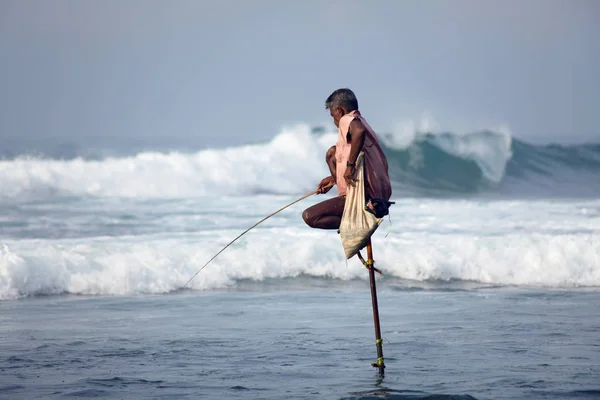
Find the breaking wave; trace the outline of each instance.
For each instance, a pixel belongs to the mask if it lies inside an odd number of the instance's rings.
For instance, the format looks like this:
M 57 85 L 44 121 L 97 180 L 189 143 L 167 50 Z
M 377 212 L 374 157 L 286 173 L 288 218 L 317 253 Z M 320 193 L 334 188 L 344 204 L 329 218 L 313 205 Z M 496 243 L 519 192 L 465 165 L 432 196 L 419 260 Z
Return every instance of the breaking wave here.
M 0 246 L 0 301 L 28 296 L 66 293 L 84 295 L 126 295 L 167 293 L 179 290 L 216 250 L 228 242 L 237 231 L 194 235 L 179 238 L 123 237 L 49 241 L 30 240 L 10 241 Z M 501 238 L 438 234 L 432 233 L 426 237 L 401 237 L 378 240 L 377 251 L 378 267 L 384 271 L 383 279 L 405 279 L 415 281 L 472 281 L 496 285 L 516 285 L 564 288 L 600 286 L 600 242 L 597 235 L 591 234 L 586 238 L 576 234 L 557 235 L 520 233 L 508 234 Z M 258 281 L 306 276 L 321 279 L 353 280 L 369 278 L 363 266 L 354 258 L 346 264 L 337 234 L 292 228 L 260 229 L 260 238 L 251 235 L 224 252 L 191 282 L 190 289 L 201 290 L 235 287 L 240 281 Z
M 221 149 L 209 149 L 193 152 L 141 152 L 134 155 L 93 159 L 81 157 L 58 159 L 22 155 L 0 161 L 0 201 L 27 201 L 61 197 L 107 196 L 112 197 L 181 197 L 215 195 L 248 195 L 260 193 L 295 194 L 312 190 L 322 177 L 328 174 L 323 158 L 325 152 L 336 140 L 336 134 L 302 125 L 284 130 L 269 142 Z M 597 196 L 600 192 L 600 144 L 587 144 L 567 146 L 555 145 L 536 146 L 513 138 L 505 132 L 482 131 L 464 135 L 449 133 L 418 133 L 407 143 L 400 144 L 395 135 L 380 134 L 389 161 L 391 177 L 394 183 L 394 196 L 419 196 L 470 195 L 480 193 L 491 193 L 510 196 L 554 195 L 559 196 Z

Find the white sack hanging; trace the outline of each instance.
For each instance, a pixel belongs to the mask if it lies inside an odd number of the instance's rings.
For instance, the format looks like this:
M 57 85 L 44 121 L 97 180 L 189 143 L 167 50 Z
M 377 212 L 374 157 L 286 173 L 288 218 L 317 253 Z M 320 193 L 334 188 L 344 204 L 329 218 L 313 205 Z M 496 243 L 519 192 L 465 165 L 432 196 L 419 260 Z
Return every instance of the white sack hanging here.
M 365 209 L 365 190 L 364 167 L 364 155 L 361 151 L 356 162 L 356 166 L 355 177 L 357 181 L 354 186 L 348 185 L 344 210 L 339 230 L 346 258 L 349 259 L 358 253 L 363 248 L 367 245 L 368 241 L 377 228 L 382 223 L 383 219 L 379 219 L 374 215 Z

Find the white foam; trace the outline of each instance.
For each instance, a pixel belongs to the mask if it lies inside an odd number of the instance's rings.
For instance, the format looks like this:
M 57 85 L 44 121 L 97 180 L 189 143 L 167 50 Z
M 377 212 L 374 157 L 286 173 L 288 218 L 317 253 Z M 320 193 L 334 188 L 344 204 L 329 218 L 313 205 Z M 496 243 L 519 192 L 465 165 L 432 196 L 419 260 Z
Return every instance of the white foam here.
M 450 154 L 465 159 L 474 161 L 480 168 L 484 177 L 490 182 L 495 184 L 500 183 L 504 176 L 506 167 L 512 156 L 511 148 L 512 144 L 512 136 L 508 127 L 504 126 L 498 126 L 491 129 L 463 131 L 459 130 L 444 131 L 430 113 L 423 113 L 419 119 L 406 119 L 397 124 L 392 134 L 382 135 L 382 139 L 388 147 L 398 150 L 412 150 L 411 145 L 429 140 L 433 144 Z M 418 163 L 419 154 L 413 150 L 411 154 L 418 160 L 410 160 Z M 454 132 L 452 134 L 442 132 Z
M 312 190 L 323 177 L 329 174 L 324 159 L 325 151 L 336 142 L 336 134 L 329 132 L 319 135 L 313 135 L 308 125 L 299 125 L 285 128 L 268 143 L 220 149 L 209 149 L 193 153 L 173 152 L 169 153 L 145 152 L 133 156 L 98 160 L 88 160 L 81 158 L 70 160 L 58 160 L 27 157 L 0 161 L 0 201 L 18 201 L 41 200 L 59 196 L 92 197 L 153 198 L 163 197 L 170 198 L 193 197 L 210 195 L 241 196 L 262 193 L 297 194 Z M 481 132 L 467 135 L 436 135 L 433 140 L 434 144 L 450 154 L 475 161 L 488 181 L 495 183 L 502 181 L 506 164 L 510 158 L 511 136 L 505 133 Z M 411 143 L 426 140 L 423 132 L 436 128 L 436 123 L 425 115 L 420 123 L 405 126 L 404 130 L 392 135 L 381 135 L 383 141 L 393 148 L 405 148 Z
M 89 295 L 129 295 L 166 293 L 177 290 L 215 253 L 240 232 L 223 230 L 216 240 L 215 232 L 167 238 L 147 237 L 132 237 L 65 240 L 31 240 L 7 241 L 0 245 L 0 300 L 32 295 L 66 293 Z M 600 286 L 600 235 L 523 233 L 481 236 L 469 234 L 433 234 L 403 233 L 383 239 L 385 226 L 375 236 L 375 252 L 378 265 L 388 277 L 417 280 L 468 280 L 501 285 L 520 285 L 550 287 Z M 338 235 L 334 233 L 294 228 L 270 228 L 254 231 L 223 253 L 193 280 L 190 288 L 202 290 L 234 286 L 239 279 L 263 280 L 267 278 L 297 277 L 302 274 L 346 280 L 367 277 L 365 270 L 356 259 L 345 262 Z
M 244 195 L 260 193 L 301 193 L 314 188 L 328 172 L 324 159 L 325 151 L 336 142 L 335 135 L 327 134 L 318 137 L 311 134 L 309 126 L 299 125 L 285 129 L 269 143 L 220 149 L 209 149 L 191 154 L 147 152 L 128 157 L 106 159 L 98 161 L 78 158 L 71 160 L 51 160 L 27 157 L 0 161 L 0 200 L 17 200 L 42 199 L 55 196 L 166 197 L 188 197 L 219 194 L 224 195 Z
M 405 119 L 395 125 L 392 134 L 388 135 L 383 135 L 382 139 L 387 146 L 399 150 L 406 150 L 413 142 L 417 137 L 425 133 L 439 132 L 440 128 L 438 123 L 434 119 L 430 113 L 424 112 L 418 120 L 412 119 Z
M 506 166 L 512 156 L 511 145 L 512 141 L 512 137 L 507 134 L 488 131 L 455 136 L 457 135 L 435 135 L 433 142 L 447 152 L 465 159 L 473 160 L 478 165 L 484 176 L 489 181 L 493 183 L 500 183 L 505 173 Z
M 398 241 L 396 247 L 387 246 L 382 249 L 384 258 L 389 259 L 400 249 L 404 250 L 397 263 L 392 267 L 394 275 L 409 279 L 420 280 L 428 279 L 441 280 L 459 279 L 501 285 L 518 285 L 548 287 L 565 287 L 600 286 L 600 235 L 592 235 L 584 239 L 575 235 L 531 235 L 515 234 L 502 237 L 503 238 L 463 236 L 449 238 L 438 235 L 430 235 L 420 241 Z

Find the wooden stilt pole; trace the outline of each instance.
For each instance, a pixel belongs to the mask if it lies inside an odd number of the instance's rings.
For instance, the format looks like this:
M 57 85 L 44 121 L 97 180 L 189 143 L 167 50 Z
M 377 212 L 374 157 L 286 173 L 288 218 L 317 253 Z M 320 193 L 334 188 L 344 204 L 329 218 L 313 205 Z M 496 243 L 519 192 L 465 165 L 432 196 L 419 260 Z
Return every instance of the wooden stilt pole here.
M 376 342 L 378 360 L 370 365 L 379 368 L 379 374 L 383 376 L 385 367 L 383 353 L 383 349 L 380 326 L 378 305 L 376 288 L 375 273 L 372 246 L 370 239 L 367 245 L 367 265 L 369 269 L 370 282 L 374 323 Z

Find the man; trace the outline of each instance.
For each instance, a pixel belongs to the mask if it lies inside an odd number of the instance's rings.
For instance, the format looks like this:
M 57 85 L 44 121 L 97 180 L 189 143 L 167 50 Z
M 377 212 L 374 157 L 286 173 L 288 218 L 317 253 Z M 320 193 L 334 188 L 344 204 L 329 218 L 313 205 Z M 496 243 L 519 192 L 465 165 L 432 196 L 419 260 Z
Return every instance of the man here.
M 337 185 L 338 196 L 315 205 L 303 211 L 303 219 L 311 228 L 328 229 L 338 229 L 340 224 L 344 209 L 346 192 L 349 185 L 355 185 L 356 160 L 362 150 L 364 154 L 365 200 L 373 200 L 373 203 L 384 204 L 386 214 L 388 202 L 392 192 L 388 171 L 388 163 L 377 136 L 358 110 L 358 102 L 355 95 L 349 88 L 335 90 L 326 100 L 326 107 L 329 111 L 334 123 L 338 128 L 338 142 L 326 152 L 326 161 L 331 174 L 320 182 L 317 188 L 318 194 L 327 193 L 333 185 Z

